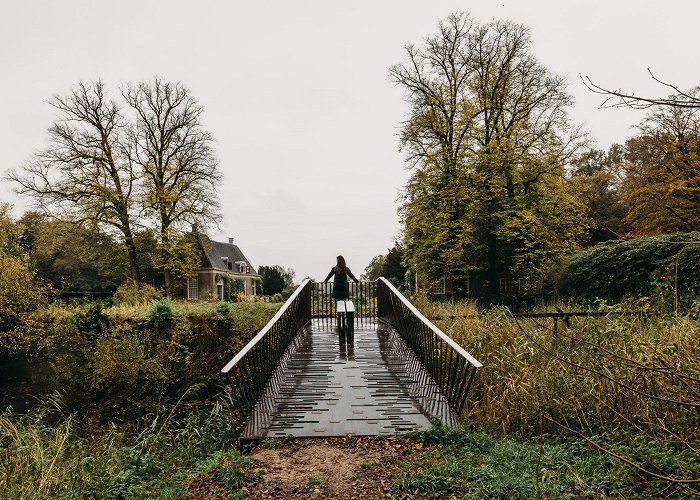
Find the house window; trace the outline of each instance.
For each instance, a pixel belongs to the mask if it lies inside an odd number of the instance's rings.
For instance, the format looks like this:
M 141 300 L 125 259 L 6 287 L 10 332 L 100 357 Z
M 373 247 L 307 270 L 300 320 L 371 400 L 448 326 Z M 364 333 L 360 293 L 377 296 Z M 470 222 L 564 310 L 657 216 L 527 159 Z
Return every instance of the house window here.
M 224 287 L 223 283 L 217 283 L 217 294 L 218 300 L 223 301 L 224 299 Z
M 187 278 L 187 296 L 188 300 L 198 300 L 198 278 Z
M 433 284 L 432 290 L 433 294 L 438 295 L 444 295 L 445 293 L 445 281 L 444 277 L 442 277 Z
M 247 266 L 247 264 L 245 270 L 246 274 L 249 274 L 250 272 L 250 266 Z
M 239 271 L 240 273 L 244 273 L 245 269 L 245 262 L 240 262 L 239 265 Z
M 506 278 L 500 278 L 499 281 L 499 289 L 501 293 L 505 293 L 507 290 L 507 283 Z

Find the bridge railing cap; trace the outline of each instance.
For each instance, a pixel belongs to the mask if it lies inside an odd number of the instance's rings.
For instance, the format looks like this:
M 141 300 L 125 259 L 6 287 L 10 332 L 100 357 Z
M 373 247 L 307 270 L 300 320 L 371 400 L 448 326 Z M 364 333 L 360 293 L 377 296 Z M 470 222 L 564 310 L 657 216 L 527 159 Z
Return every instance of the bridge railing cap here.
M 307 278 L 301 283 L 278 311 L 255 337 L 228 362 L 224 368 L 222 368 L 221 373 L 226 374 L 259 342 L 279 319 L 289 307 L 289 306 L 296 298 L 311 280 Z
M 427 318 L 409 301 L 404 297 L 402 293 L 395 288 L 393 284 L 383 277 L 377 278 L 380 280 L 393 292 L 394 292 L 407 308 L 424 323 L 432 331 L 445 342 L 477 368 L 484 366 L 482 364 L 461 346 L 450 337 L 443 332 Z

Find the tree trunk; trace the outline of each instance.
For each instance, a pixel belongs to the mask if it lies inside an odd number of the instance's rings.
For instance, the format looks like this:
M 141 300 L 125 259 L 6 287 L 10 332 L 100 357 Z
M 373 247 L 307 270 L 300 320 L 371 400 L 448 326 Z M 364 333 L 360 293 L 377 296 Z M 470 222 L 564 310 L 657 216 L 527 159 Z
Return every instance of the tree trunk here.
M 137 252 L 131 231 L 128 227 L 124 232 L 125 240 L 125 244 L 127 248 L 131 278 L 135 287 L 140 289 L 141 285 L 141 279 L 140 270 L 138 262 Z
M 488 238 L 488 264 L 487 275 L 489 280 L 490 292 L 495 297 L 499 297 L 500 295 L 498 260 L 498 247 L 497 249 L 498 241 L 492 234 Z
M 171 295 L 172 275 L 170 267 L 170 243 L 167 229 L 161 229 L 161 263 L 164 281 L 164 290 L 166 298 Z

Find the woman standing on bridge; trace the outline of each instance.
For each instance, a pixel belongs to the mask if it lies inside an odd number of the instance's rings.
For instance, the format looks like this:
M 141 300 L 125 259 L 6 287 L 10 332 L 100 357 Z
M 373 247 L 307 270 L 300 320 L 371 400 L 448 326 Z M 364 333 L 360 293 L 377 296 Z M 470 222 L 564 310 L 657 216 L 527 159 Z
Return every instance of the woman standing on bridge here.
M 327 283 L 330 278 L 335 275 L 334 280 L 334 284 L 332 296 L 337 300 L 348 300 L 349 296 L 348 276 L 353 279 L 357 283 L 359 281 L 352 273 L 346 264 L 344 257 L 339 255 L 337 258 L 337 265 L 333 267 L 326 278 L 323 282 Z

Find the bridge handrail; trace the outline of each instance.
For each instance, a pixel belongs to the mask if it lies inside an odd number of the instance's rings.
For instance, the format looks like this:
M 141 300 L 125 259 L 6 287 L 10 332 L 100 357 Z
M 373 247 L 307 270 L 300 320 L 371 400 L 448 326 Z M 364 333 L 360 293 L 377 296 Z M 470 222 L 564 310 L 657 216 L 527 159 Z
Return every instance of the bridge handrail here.
M 393 284 L 383 277 L 377 278 L 380 280 L 396 295 L 409 310 L 419 319 L 434 333 L 444 341 L 457 352 L 470 362 L 469 363 L 478 368 L 482 367 L 483 365 L 461 346 L 450 337 L 443 332 L 418 310 L 411 302 L 406 299 L 402 293 L 395 288 Z
M 483 365 L 451 338 L 443 332 L 429 320 L 384 277 L 377 279 L 377 290 L 379 319 L 392 326 L 416 355 L 436 384 L 442 396 L 446 399 L 457 416 L 461 416 L 477 370 Z
M 274 325 L 284 314 L 297 297 L 311 280 L 307 278 L 302 282 L 272 318 L 268 322 L 259 333 L 224 366 L 221 370 L 221 374 L 228 374 L 232 368 L 238 364 L 245 356 L 249 352 L 260 342 Z

